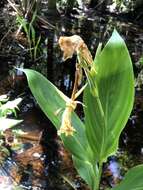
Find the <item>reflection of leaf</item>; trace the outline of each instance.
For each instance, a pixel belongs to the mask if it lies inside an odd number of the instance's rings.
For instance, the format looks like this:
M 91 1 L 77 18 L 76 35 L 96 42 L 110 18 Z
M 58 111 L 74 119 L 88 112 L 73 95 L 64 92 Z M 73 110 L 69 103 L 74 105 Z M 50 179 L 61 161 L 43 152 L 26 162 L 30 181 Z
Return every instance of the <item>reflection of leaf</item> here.
M 4 156 L 9 156 L 10 153 L 8 149 L 3 146 L 0 146 L 0 152 L 2 152 L 6 155 Z M 0 160 L 1 162 L 1 158 Z M 3 157 L 3 159 L 4 159 L 4 158 Z
M 0 131 L 4 131 L 9 128 L 14 126 L 22 122 L 22 120 L 18 120 L 10 119 L 4 117 L 0 117 Z
M 23 188 L 19 186 L 15 186 L 14 188 L 13 186 L 13 190 L 23 190 Z
M 7 95 L 1 95 L 0 98 L 0 102 L 4 103 L 8 101 L 8 99 Z
M 18 104 L 22 101 L 22 98 L 18 98 L 12 101 L 9 101 L 1 106 L 0 108 L 0 112 L 2 116 L 6 116 L 8 114 L 14 113 L 16 117 L 16 109 L 15 111 L 16 107 L 18 110 L 18 106 L 17 108 Z
M 143 190 L 143 165 L 139 165 L 129 170 L 125 176 L 125 177 L 117 187 L 110 189 L 113 190 Z
M 14 151 L 22 150 L 23 146 L 22 144 L 18 142 L 16 144 L 15 142 L 11 145 L 11 149 Z

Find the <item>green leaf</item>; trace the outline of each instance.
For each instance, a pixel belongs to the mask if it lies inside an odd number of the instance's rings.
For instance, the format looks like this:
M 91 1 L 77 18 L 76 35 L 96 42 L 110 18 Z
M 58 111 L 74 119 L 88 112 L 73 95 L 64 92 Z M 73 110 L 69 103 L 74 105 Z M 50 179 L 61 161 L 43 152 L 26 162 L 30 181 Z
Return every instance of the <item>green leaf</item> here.
M 29 86 L 33 94 L 41 108 L 46 115 L 48 117 L 58 130 L 61 126 L 62 114 L 66 105 L 66 102 L 70 99 L 66 96 L 59 90 L 49 81 L 43 76 L 39 73 L 35 71 L 29 69 L 25 69 L 22 71 L 24 71 L 27 77 Z M 73 155 L 75 167 L 81 176 L 89 185 L 91 188 L 97 181 L 97 177 L 96 179 L 94 178 L 95 174 L 97 176 L 97 170 L 93 171 L 92 162 L 95 166 L 96 165 L 94 156 L 88 143 L 87 138 L 85 134 L 85 127 L 83 123 L 75 113 L 73 113 L 72 116 L 72 125 L 76 130 L 76 131 L 73 136 L 69 136 L 67 137 L 64 135 L 61 136 L 65 146 Z M 92 175 L 93 173 L 94 175 L 93 177 Z M 60 112 L 59 114 L 57 113 Z
M 105 161 L 109 155 L 113 154 L 117 150 L 118 146 L 119 137 L 122 131 L 126 124 L 132 109 L 134 100 L 134 80 L 132 64 L 127 48 L 123 40 L 115 30 L 111 37 L 106 45 L 102 51 L 95 60 L 94 68 L 91 72 L 90 75 L 92 80 L 95 85 L 91 85 L 97 89 L 86 88 L 84 95 L 84 103 L 86 106 L 84 110 L 85 114 L 85 118 L 86 132 L 90 145 L 98 161 Z M 98 72 L 93 72 L 95 70 Z M 93 93 L 95 94 L 91 93 L 91 89 Z
M 100 54 L 102 50 L 102 43 L 99 43 L 97 48 L 94 60 L 95 62 L 97 58 Z
M 51 121 L 57 129 L 57 130 L 61 127 L 62 114 L 66 106 L 66 102 L 70 99 L 66 96 L 55 86 L 43 76 L 39 73 L 35 71 L 28 69 L 22 69 L 25 73 L 27 77 L 29 86 L 33 94 L 42 110 Z M 82 160 L 92 160 L 93 162 L 93 156 L 86 137 L 85 132 L 85 127 L 83 123 L 75 113 L 73 113 L 72 116 L 72 124 L 76 131 L 73 136 L 68 136 L 62 135 L 61 137 L 65 145 L 71 152 L 71 153 L 77 157 Z
M 129 170 L 125 176 L 125 177 L 117 187 L 111 189 L 114 190 L 143 190 L 143 165 L 139 165 Z

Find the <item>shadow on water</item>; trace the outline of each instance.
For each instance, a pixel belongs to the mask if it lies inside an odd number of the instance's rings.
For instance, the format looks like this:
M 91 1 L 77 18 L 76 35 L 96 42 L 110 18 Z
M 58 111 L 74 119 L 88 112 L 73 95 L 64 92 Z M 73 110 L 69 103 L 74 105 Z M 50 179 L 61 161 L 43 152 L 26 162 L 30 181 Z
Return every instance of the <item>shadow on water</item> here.
M 72 166 L 71 156 L 64 150 L 63 146 L 57 137 L 56 132 L 50 122 L 41 112 L 35 103 L 32 98 L 29 101 L 29 93 L 28 91 L 28 99 L 24 99 L 25 104 L 21 106 L 20 111 L 21 109 L 20 117 L 24 119 L 24 123 L 17 127 L 27 134 L 22 135 L 14 142 L 5 144 L 9 152 L 9 156 L 1 163 L 0 176 L 0 189 L 5 185 L 5 190 L 12 189 L 14 185 L 19 185 L 24 189 L 47 190 L 63 190 L 78 189 L 87 190 L 87 188 L 79 178 Z M 54 29 L 40 28 L 41 33 L 48 42 L 43 45 L 46 49 L 46 55 L 44 58 L 44 66 L 40 67 L 42 63 L 29 63 L 25 54 L 21 52 L 11 56 L 13 57 L 1 55 L 3 61 L 0 64 L 1 67 L 0 74 L 2 74 L 0 78 L 0 93 L 3 94 L 8 93 L 14 95 L 14 94 L 18 95 L 25 90 L 25 83 L 23 77 L 19 77 L 16 72 L 13 78 L 9 78 L 8 72 L 15 64 L 15 60 L 19 61 L 24 63 L 24 67 L 29 67 L 31 66 L 41 72 L 51 81 L 65 93 L 70 95 L 74 79 L 76 56 L 63 62 L 62 57 L 62 53 L 59 48 L 58 44 L 58 40 L 61 35 L 69 36 L 70 35 L 77 34 L 82 37 L 91 51 L 94 58 L 94 55 L 99 42 L 101 41 L 104 45 L 115 27 L 125 40 L 128 46 L 133 62 L 137 62 L 141 56 L 143 51 L 142 47 L 143 35 L 143 29 L 136 25 L 123 21 L 118 18 L 107 15 L 96 15 L 93 11 L 91 15 L 85 12 L 80 15 L 69 18 L 54 19 L 50 18 L 51 23 L 56 27 Z M 142 136 L 143 138 L 142 123 L 142 109 L 143 111 L 142 99 L 138 92 L 135 104 L 135 108 L 126 128 L 122 133 L 120 145 L 122 149 L 128 149 L 131 153 L 140 155 L 143 151 Z M 115 172 L 115 176 L 108 185 L 112 186 L 117 174 L 119 171 L 118 161 L 111 159 L 106 169 L 114 170 L 110 174 Z M 8 131 L 5 135 L 5 141 L 13 135 L 12 131 Z M 139 70 L 134 63 L 134 69 L 136 76 Z M 69 182 L 70 177 L 74 182 L 74 186 Z M 17 149 L 13 149 L 14 143 L 18 145 Z M 120 156 L 122 161 L 124 160 L 124 156 Z M 126 163 L 123 167 L 129 167 Z M 105 178 L 109 174 L 105 172 Z M 82 115 L 82 110 L 80 110 L 80 115 Z M 21 54 L 23 56 L 21 61 Z M 67 177 L 64 176 L 65 172 Z

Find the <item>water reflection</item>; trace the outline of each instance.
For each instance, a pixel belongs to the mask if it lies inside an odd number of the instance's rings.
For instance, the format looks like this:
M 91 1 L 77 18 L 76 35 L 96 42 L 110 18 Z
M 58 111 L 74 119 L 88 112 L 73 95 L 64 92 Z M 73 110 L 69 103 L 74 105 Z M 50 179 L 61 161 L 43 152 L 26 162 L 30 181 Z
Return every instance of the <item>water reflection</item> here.
M 17 167 L 15 162 L 10 158 L 8 158 L 0 167 L 0 189 L 8 190 L 12 190 L 14 185 L 14 180 L 12 176 L 11 177 L 10 172 L 13 167 L 13 166 Z
M 108 170 L 111 172 L 112 176 L 112 181 L 111 179 L 110 184 L 112 187 L 116 186 L 117 182 L 118 184 L 121 179 L 122 179 L 120 166 L 116 158 L 112 156 L 113 157 L 110 157 L 109 161 Z

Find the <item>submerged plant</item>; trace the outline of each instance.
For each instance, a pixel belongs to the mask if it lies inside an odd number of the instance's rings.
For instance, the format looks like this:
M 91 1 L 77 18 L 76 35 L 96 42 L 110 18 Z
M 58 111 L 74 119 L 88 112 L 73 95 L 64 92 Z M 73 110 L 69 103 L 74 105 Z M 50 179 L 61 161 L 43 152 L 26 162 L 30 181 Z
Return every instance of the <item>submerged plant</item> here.
M 75 81 L 71 98 L 69 98 L 65 95 L 55 86 L 43 76 L 39 73 L 33 70 L 27 69 L 23 69 L 27 77 L 29 86 L 38 103 L 43 111 L 55 126 L 66 148 L 71 152 L 74 164 L 79 174 L 86 182 L 89 186 L 91 190 L 98 190 L 100 187 L 100 183 L 103 163 L 107 161 L 107 158 L 115 153 L 118 148 L 119 137 L 130 115 L 133 106 L 134 98 L 134 80 L 132 63 L 126 46 L 123 40 L 115 30 L 106 45 L 102 50 L 100 44 L 97 50 L 95 59 L 93 60 L 91 55 L 85 43 L 79 36 L 65 37 L 61 37 L 59 40 L 60 47 L 64 52 L 64 59 L 71 57 L 75 52 L 77 55 L 77 60 L 75 77 Z M 128 190 L 143 189 L 143 165 L 139 165 L 139 166 L 132 168 L 126 175 L 124 180 L 116 187 L 112 190 Z M 74 111 L 78 103 L 83 104 L 85 118 L 83 123 Z M 81 79 L 83 69 L 87 78 L 87 83 L 79 90 L 79 84 Z M 77 97 L 83 92 L 83 103 L 77 101 Z

